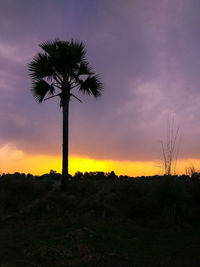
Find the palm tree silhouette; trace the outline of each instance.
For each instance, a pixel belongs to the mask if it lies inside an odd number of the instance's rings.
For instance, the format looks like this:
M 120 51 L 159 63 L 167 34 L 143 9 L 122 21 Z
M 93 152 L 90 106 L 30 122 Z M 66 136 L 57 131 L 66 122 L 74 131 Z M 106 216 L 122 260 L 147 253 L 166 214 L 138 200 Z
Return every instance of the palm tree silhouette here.
M 57 96 L 60 97 L 60 103 L 63 113 L 63 146 L 62 151 L 63 155 L 62 166 L 62 173 L 61 188 L 66 189 L 68 179 L 69 175 L 68 170 L 68 127 L 69 107 L 69 103 L 71 96 L 82 102 L 79 98 L 72 93 L 76 89 L 83 94 L 92 95 L 96 98 L 100 96 L 104 87 L 97 74 L 96 76 L 85 57 L 86 53 L 85 46 L 82 42 L 72 40 L 70 41 L 62 41 L 57 39 L 53 41 L 46 41 L 38 46 L 43 49 L 43 53 L 38 53 L 33 59 L 29 65 L 29 74 L 32 78 L 32 93 L 36 100 L 40 103 L 46 100 Z

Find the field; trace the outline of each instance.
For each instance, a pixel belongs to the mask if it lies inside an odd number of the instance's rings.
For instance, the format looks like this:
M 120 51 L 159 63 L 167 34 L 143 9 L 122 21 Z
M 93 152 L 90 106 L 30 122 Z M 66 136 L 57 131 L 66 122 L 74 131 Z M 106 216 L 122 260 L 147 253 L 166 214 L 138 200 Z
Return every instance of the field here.
M 119 179 L 111 175 L 106 177 L 91 174 L 85 177 L 77 176 L 70 181 L 66 192 L 61 192 L 58 185 L 60 177 L 56 174 L 47 175 L 42 177 L 36 177 L 16 174 L 0 176 L 0 266 L 109 266 L 190 266 L 200 266 L 200 204 L 200 184 L 199 180 L 184 181 L 178 178 L 166 177 L 161 177 L 141 179 Z

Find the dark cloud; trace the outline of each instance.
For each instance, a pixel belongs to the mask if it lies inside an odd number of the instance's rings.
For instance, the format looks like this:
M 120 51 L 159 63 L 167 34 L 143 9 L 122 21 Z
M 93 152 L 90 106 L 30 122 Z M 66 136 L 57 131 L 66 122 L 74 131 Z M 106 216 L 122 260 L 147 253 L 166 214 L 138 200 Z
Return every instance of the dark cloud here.
M 0 105 L 0 138 L 1 144 L 10 142 L 27 153 L 59 154 L 61 150 L 61 114 L 58 101 L 50 100 L 42 105 L 37 105 L 30 93 L 31 82 L 27 70 L 28 63 L 39 49 L 38 44 L 43 41 L 56 38 L 67 39 L 75 38 L 85 41 L 88 53 L 88 59 L 94 67 L 96 72 L 100 74 L 106 90 L 100 100 L 96 100 L 82 96 L 83 105 L 73 100 L 70 107 L 70 154 L 87 156 L 100 159 L 141 160 L 152 160 L 158 158 L 160 154 L 159 140 L 162 138 L 168 116 L 175 116 L 175 121 L 181 128 L 183 133 L 181 157 L 200 157 L 198 143 L 200 128 L 199 118 L 200 110 L 199 76 L 200 64 L 199 48 L 200 44 L 199 26 L 200 22 L 200 6 L 198 0 L 177 0 L 171 1 L 167 0 L 103 1 L 67 1 L 61 0 L 27 1 L 23 0 L 17 1 L 11 0 L 1 4 L 0 12 L 0 88 L 1 92 Z

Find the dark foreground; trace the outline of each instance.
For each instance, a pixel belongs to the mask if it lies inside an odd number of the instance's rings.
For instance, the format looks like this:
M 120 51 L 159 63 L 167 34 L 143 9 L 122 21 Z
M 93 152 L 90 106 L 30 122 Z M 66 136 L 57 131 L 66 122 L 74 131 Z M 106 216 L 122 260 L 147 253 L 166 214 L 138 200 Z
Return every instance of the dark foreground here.
M 149 182 L 119 181 L 115 179 L 91 180 L 82 180 L 70 181 L 68 191 L 62 193 L 59 188 L 53 189 L 57 178 L 47 177 L 38 181 L 32 177 L 18 177 L 0 178 L 0 219 L 9 214 L 16 214 L 15 216 L 0 222 L 0 266 L 108 266 L 153 266 L 200 266 L 200 185 L 199 181 L 184 182 L 157 180 Z M 18 215 L 15 213 L 27 207 L 37 199 L 42 199 L 29 209 Z M 47 199 L 42 197 L 52 190 Z

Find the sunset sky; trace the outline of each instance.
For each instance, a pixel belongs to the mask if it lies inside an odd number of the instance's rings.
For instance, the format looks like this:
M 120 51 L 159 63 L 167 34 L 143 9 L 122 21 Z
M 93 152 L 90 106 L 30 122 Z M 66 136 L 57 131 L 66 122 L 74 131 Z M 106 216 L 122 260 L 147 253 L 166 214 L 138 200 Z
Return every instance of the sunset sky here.
M 176 127 L 180 127 L 181 141 L 177 171 L 184 172 L 185 168 L 193 164 L 200 168 L 200 0 L 194 0 L 56 0 L 44 0 L 40 1 L 30 0 L 8 0 L 0 2 L 0 167 L 0 172 L 22 172 L 40 174 L 47 172 L 51 169 L 61 172 L 61 112 L 58 99 L 50 100 L 38 105 L 31 94 L 31 80 L 28 74 L 28 64 L 36 53 L 40 51 L 38 44 L 44 41 L 59 38 L 63 40 L 77 39 L 83 41 L 86 46 L 88 60 L 100 76 L 104 86 L 104 93 L 100 99 L 78 95 L 83 100 L 82 104 L 74 99 L 70 102 L 70 174 L 79 171 L 114 171 L 118 174 L 141 175 L 162 174 L 162 154 L 160 141 L 166 139 L 167 122 L 173 118 Z

